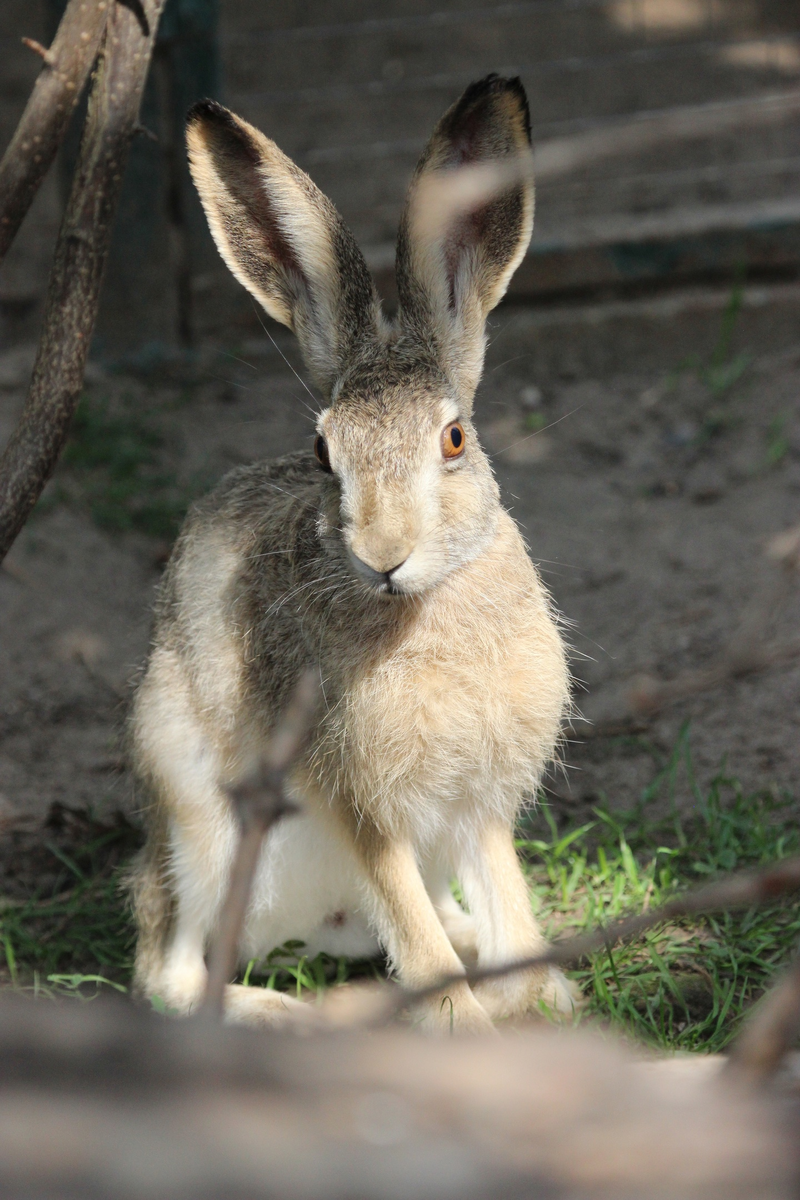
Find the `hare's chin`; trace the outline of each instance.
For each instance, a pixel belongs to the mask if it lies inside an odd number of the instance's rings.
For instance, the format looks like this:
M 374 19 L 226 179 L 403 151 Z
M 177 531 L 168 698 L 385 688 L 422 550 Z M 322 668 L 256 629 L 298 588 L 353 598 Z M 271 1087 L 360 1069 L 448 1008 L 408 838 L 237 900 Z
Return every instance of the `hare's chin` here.
M 382 600 L 393 601 L 406 597 L 412 594 L 401 586 L 390 582 L 386 582 L 376 585 L 365 583 L 364 585 L 368 593 Z
M 428 592 L 435 584 L 423 587 L 385 580 L 378 583 L 364 580 L 360 575 L 356 574 L 356 577 L 362 585 L 366 594 L 374 599 L 388 604 L 397 603 L 417 597 L 423 592 Z

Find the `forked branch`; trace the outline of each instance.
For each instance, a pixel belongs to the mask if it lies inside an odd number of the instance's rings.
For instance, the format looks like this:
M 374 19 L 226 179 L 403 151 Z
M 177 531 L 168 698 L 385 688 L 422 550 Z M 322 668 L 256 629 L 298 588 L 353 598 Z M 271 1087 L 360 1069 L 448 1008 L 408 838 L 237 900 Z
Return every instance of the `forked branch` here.
M 143 0 L 146 17 L 144 23 L 129 7 L 116 3 L 108 16 L 105 39 L 93 83 L 72 188 L 56 246 L 46 302 L 42 334 L 27 399 L 17 427 L 0 460 L 0 561 L 5 556 L 50 478 L 67 437 L 80 392 L 98 305 L 99 295 L 129 146 L 137 127 L 141 99 L 159 18 L 165 0 Z
M 71 117 L 97 55 L 113 0 L 70 0 L 51 47 L 46 49 L 30 38 L 22 38 L 23 43 L 42 58 L 43 65 L 18 126 L 0 164 L 0 263 L 9 248 L 64 137 Z

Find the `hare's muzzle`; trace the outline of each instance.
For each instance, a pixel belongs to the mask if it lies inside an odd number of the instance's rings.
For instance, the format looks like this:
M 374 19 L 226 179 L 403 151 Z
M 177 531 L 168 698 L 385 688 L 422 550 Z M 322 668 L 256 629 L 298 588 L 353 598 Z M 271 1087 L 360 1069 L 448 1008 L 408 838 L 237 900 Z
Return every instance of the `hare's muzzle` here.
M 393 584 L 393 577 L 405 563 L 408 554 L 400 556 L 395 564 L 387 569 L 380 569 L 371 565 L 355 553 L 352 549 L 348 547 L 348 558 L 356 574 L 366 583 L 378 591 L 393 594 L 400 594 L 403 589 Z

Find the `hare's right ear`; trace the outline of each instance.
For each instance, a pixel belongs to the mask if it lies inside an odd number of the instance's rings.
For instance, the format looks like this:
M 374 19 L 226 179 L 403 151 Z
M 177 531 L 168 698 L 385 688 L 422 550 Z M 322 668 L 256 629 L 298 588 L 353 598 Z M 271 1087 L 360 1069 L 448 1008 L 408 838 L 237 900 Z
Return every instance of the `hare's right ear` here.
M 521 80 L 490 75 L 470 86 L 438 123 L 415 171 L 400 226 L 397 254 L 397 280 L 401 321 L 425 345 L 429 345 L 466 404 L 470 402 L 483 366 L 486 316 L 502 297 L 527 248 L 532 231 L 534 200 L 529 113 Z
M 365 343 L 374 343 L 381 322 L 379 301 L 362 254 L 333 204 L 277 146 L 252 126 L 217 103 L 205 99 L 194 106 L 188 115 L 187 134 L 190 168 L 218 248 L 229 269 L 274 318 L 295 332 L 311 375 L 326 396 Z

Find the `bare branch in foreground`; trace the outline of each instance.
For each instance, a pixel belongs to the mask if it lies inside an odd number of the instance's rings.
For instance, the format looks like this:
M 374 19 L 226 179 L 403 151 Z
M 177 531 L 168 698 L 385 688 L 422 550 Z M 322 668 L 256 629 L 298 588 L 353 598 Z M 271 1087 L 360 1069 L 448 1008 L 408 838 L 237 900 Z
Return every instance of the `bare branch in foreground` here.
M 51 47 L 47 50 L 31 38 L 22 38 L 23 43 L 40 56 L 44 65 L 36 81 L 22 117 L 0 164 L 0 263 L 9 248 L 64 137 L 71 117 L 98 52 L 108 16 L 113 0 L 70 0 Z
M 763 997 L 746 1023 L 734 1046 L 727 1065 L 727 1074 L 750 1084 L 757 1084 L 767 1082 L 780 1067 L 786 1055 L 795 1043 L 800 1032 L 800 958 L 796 958 L 781 980 Z
M 286 776 L 302 748 L 311 728 L 319 699 L 319 677 L 316 671 L 307 668 L 302 674 L 291 698 L 274 731 L 265 752 L 253 774 L 226 788 L 241 822 L 242 832 L 231 872 L 227 896 L 221 914 L 218 933 L 211 951 L 206 991 L 201 1011 L 219 1019 L 223 1013 L 225 987 L 235 973 L 239 943 L 264 837 L 270 828 L 283 817 L 298 812 L 297 806 L 285 795 Z
M 659 925 L 690 916 L 771 902 L 782 896 L 800 890 L 800 856 L 781 861 L 759 870 L 737 873 L 704 887 L 676 896 L 658 909 L 619 920 L 613 924 L 553 944 L 541 954 L 493 966 L 479 968 L 441 978 L 421 989 L 411 990 L 397 987 L 392 998 L 375 1013 L 375 1020 L 379 1022 L 392 1018 L 402 1009 L 413 1005 L 464 979 L 470 984 L 548 965 L 567 965 L 622 941 L 628 941 Z
M 575 135 L 545 140 L 536 147 L 534 161 L 535 174 L 538 182 L 559 178 L 613 156 L 654 150 L 657 146 L 695 137 L 719 136 L 727 132 L 757 128 L 800 115 L 800 89 L 785 92 L 637 114 L 604 123 L 602 127 Z
M 66 439 L 79 396 L 98 306 L 100 289 L 129 146 L 138 122 L 140 104 L 159 17 L 165 0 L 143 0 L 147 11 L 146 31 L 132 9 L 116 2 L 108 18 L 105 41 L 93 83 L 73 183 L 54 254 L 40 342 L 27 399 L 18 424 L 0 460 L 0 561 L 5 556 L 52 474 Z

